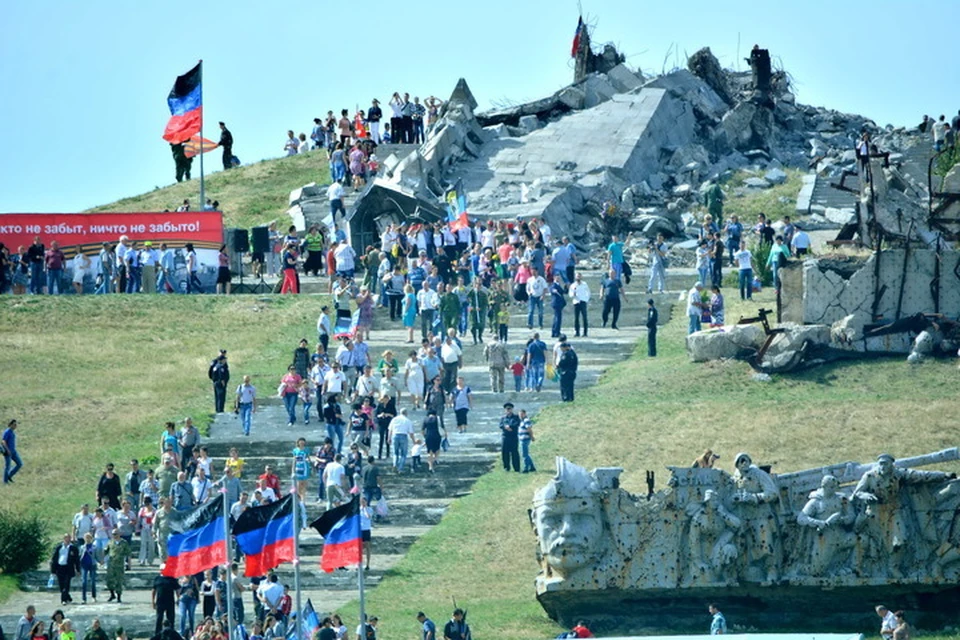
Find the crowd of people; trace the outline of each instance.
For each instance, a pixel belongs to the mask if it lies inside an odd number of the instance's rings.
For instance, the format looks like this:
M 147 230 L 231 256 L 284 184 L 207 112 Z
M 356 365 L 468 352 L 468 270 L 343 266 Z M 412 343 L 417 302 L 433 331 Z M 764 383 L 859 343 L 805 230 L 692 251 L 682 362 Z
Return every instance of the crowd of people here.
M 955 146 L 957 142 L 958 129 L 960 129 L 960 111 L 951 120 L 947 120 L 946 116 L 942 114 L 936 120 L 925 114 L 919 126 L 917 127 L 920 133 L 925 134 L 929 133 L 932 137 L 934 151 L 939 152 Z

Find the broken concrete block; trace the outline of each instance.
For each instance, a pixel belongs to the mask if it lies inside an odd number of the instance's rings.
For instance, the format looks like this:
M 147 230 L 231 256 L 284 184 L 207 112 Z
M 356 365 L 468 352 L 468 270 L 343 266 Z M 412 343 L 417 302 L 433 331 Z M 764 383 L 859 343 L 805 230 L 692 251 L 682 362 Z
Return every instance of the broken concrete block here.
M 824 212 L 824 217 L 830 222 L 839 225 L 844 225 L 856 223 L 856 210 L 849 208 L 837 208 L 827 207 Z
M 580 110 L 584 108 L 585 97 L 585 92 L 579 88 L 574 86 L 568 86 L 560 91 L 557 95 L 557 101 L 574 110 Z
M 751 189 L 766 189 L 771 187 L 771 185 L 768 181 L 763 178 L 757 177 L 750 177 L 743 180 L 743 184 L 747 187 Z
M 580 88 L 585 92 L 584 107 L 588 109 L 596 106 L 611 99 L 617 92 L 616 88 L 603 76 L 595 74 L 591 74 L 581 83 Z
M 606 72 L 607 78 L 611 83 L 619 92 L 624 93 L 640 87 L 643 83 L 642 79 L 629 69 L 623 64 L 619 64 Z
M 540 120 L 534 115 L 525 115 L 520 117 L 518 123 L 520 128 L 529 133 L 534 131 L 540 128 Z
M 758 350 L 762 345 L 766 337 L 762 328 L 756 325 L 736 325 L 719 330 L 714 330 L 697 332 L 687 336 L 686 345 L 689 357 L 694 362 L 702 362 L 727 358 L 744 357 Z
M 785 183 L 788 177 L 786 173 L 780 169 L 775 167 L 776 168 L 771 169 L 765 173 L 764 178 L 766 181 L 774 185 L 779 185 Z

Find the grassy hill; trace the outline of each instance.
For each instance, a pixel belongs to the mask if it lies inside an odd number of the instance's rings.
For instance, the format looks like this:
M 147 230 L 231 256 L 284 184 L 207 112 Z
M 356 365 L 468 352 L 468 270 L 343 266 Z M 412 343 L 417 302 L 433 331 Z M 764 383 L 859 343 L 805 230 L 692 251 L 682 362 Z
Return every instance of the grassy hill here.
M 737 361 L 690 364 L 683 345 L 686 327 L 682 317 L 661 329 L 657 359 L 647 358 L 644 343 L 630 359 L 610 369 L 595 388 L 577 392 L 576 404 L 548 407 L 537 418 L 536 440 L 531 450 L 539 472 L 522 476 L 495 470 L 481 478 L 470 495 L 455 503 L 442 522 L 411 548 L 407 556 L 367 598 L 367 610 L 391 622 L 385 639 L 412 637 L 414 616 L 421 609 L 442 620 L 450 610 L 451 595 L 468 608 L 475 636 L 534 640 L 555 636 L 559 631 L 535 601 L 536 543 L 527 514 L 534 492 L 553 476 L 553 457 L 560 454 L 589 469 L 598 466 L 622 466 L 622 486 L 636 493 L 645 493 L 644 470 L 656 470 L 659 489 L 664 487 L 667 465 L 687 465 L 708 447 L 722 455 L 718 466 L 731 472 L 734 454 L 747 450 L 758 464 L 771 464 L 776 472 L 795 471 L 848 460 L 871 461 L 883 450 L 905 457 L 957 445 L 951 415 L 952 398 L 941 380 L 955 374 L 953 362 L 930 362 L 918 368 L 906 364 L 903 358 L 857 363 L 837 363 L 765 383 L 753 382 L 750 366 Z M 727 295 L 728 319 L 774 304 L 769 288 L 747 306 Z M 955 462 L 944 469 L 960 471 Z
M 286 214 L 289 192 L 311 182 L 329 183 L 328 157 L 326 151 L 320 150 L 305 154 L 263 161 L 228 171 L 220 171 L 208 176 L 205 181 L 206 197 L 219 201 L 224 215 L 224 226 L 246 228 L 265 224 L 274 219 L 279 220 L 283 229 L 289 221 Z M 195 209 L 199 209 L 199 161 L 193 163 L 192 180 L 163 187 L 140 195 L 122 199 L 109 204 L 92 208 L 89 212 L 124 212 L 173 210 L 188 198 Z M 210 166 L 218 166 L 219 157 L 214 153 L 207 154 Z M 170 175 L 174 172 L 173 162 L 171 158 Z

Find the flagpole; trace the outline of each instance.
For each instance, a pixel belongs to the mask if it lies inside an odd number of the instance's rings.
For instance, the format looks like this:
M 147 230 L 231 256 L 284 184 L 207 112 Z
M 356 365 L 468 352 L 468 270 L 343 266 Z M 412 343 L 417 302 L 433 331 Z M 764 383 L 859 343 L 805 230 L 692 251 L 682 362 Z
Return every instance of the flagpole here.
M 362 514 L 357 521 L 361 529 L 358 539 L 359 549 L 359 561 L 357 566 L 358 574 L 359 607 L 360 623 L 360 628 L 365 638 L 366 633 L 365 594 L 364 589 L 364 559 L 362 533 L 362 527 L 360 523 L 362 519 Z M 359 486 L 359 474 L 355 474 L 355 486 Z M 354 499 L 360 502 L 360 493 Z M 362 505 L 358 505 L 358 509 L 362 509 Z
M 293 515 L 294 543 L 294 556 L 293 560 L 294 570 L 294 585 L 296 601 L 296 613 L 297 617 L 296 622 L 297 627 L 296 632 L 296 636 L 297 640 L 302 640 L 303 629 L 300 572 L 299 542 L 300 536 L 299 510 L 300 506 L 299 495 L 297 490 L 296 469 L 296 463 L 293 463 L 291 471 L 291 478 L 292 484 L 291 493 L 293 497 L 293 503 L 292 507 Z
M 226 553 L 225 563 L 227 575 L 226 593 L 227 595 L 227 622 L 228 640 L 234 637 L 233 619 L 233 577 L 231 569 L 230 514 L 230 506 L 227 499 L 227 489 L 225 485 L 221 489 L 221 494 L 223 498 L 223 510 L 225 534 L 224 538 Z
M 201 106 L 200 131 L 200 200 L 198 210 L 202 210 L 205 205 L 205 188 L 204 165 L 204 149 L 203 126 L 203 108 L 202 89 L 203 85 L 202 80 L 202 60 L 200 60 L 200 88 L 201 98 L 200 102 Z

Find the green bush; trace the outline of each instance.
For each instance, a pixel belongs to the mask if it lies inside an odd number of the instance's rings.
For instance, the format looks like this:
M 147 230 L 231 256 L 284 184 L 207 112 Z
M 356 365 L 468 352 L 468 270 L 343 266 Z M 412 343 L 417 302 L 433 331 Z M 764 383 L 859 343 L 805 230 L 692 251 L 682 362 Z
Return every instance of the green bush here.
M 960 144 L 956 144 L 938 157 L 934 165 L 934 175 L 944 178 L 946 175 L 955 165 L 960 164 Z M 943 189 L 943 180 L 940 181 L 939 191 Z
M 772 246 L 759 243 L 754 243 L 749 246 L 754 260 L 755 274 L 760 280 L 763 286 L 773 286 L 773 278 L 772 269 L 766 265 Z
M 36 514 L 23 514 L 0 508 L 0 573 L 9 574 L 17 574 L 37 568 L 46 558 L 49 546 L 47 524 Z

